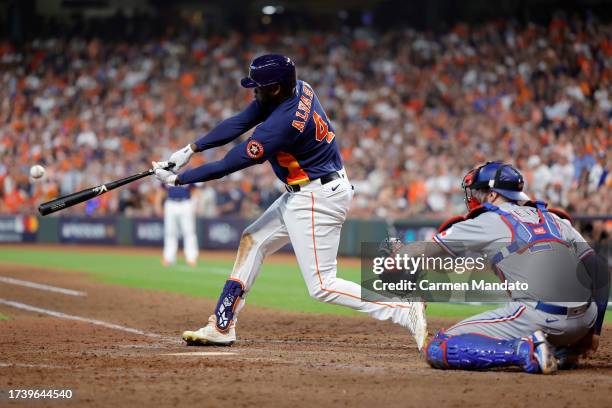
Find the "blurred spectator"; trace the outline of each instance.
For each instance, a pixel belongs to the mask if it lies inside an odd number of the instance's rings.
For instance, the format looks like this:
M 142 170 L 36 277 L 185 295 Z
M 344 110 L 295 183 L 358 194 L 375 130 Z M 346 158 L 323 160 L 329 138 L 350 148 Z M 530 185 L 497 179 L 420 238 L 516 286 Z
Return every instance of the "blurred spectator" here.
M 348 173 L 357 191 L 350 216 L 396 218 L 445 216 L 463 211 L 461 178 L 471 167 L 488 160 L 506 160 L 525 171 L 528 193 L 580 214 L 612 214 L 612 101 L 612 24 L 598 22 L 593 18 L 565 17 L 558 13 L 548 26 L 497 21 L 475 26 L 457 25 L 451 31 L 435 35 L 412 30 L 379 32 L 363 28 L 340 32 L 303 31 L 258 33 L 248 37 L 238 33 L 201 37 L 187 31 L 142 43 L 50 38 L 33 41 L 20 50 L 5 42 L 0 47 L 0 213 L 32 212 L 40 201 L 149 168 L 151 159 L 163 158 L 245 106 L 253 95 L 237 85 L 253 56 L 266 52 L 285 53 L 296 61 L 299 77 L 312 83 L 334 123 Z M 255 166 L 218 182 L 208 183 L 199 199 L 198 214 L 208 216 L 237 215 L 256 216 L 284 191 L 267 166 Z M 101 197 L 97 203 L 74 209 L 96 215 L 117 212 L 151 214 L 156 181 L 145 179 L 139 184 Z M 46 165 L 47 177 L 36 183 L 28 179 L 28 168 L 35 163 Z M 200 154 L 194 164 L 220 159 L 227 147 Z

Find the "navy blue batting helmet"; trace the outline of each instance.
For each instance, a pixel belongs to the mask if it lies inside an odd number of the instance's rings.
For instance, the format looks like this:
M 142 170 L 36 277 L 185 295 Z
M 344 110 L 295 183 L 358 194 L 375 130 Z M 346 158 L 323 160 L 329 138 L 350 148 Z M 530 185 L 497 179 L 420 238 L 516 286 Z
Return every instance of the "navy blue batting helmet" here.
M 293 84 L 296 80 L 296 73 L 295 66 L 291 59 L 285 56 L 277 54 L 268 54 L 255 58 L 251 63 L 249 71 L 249 75 L 241 80 L 241 85 L 246 88 L 251 88 L 275 84 Z
M 516 201 L 526 201 L 530 200 L 529 196 L 522 191 L 524 186 L 524 179 L 521 173 L 511 165 L 500 162 L 487 162 L 487 163 L 471 171 L 464 177 L 462 185 L 464 190 L 469 189 L 489 189 L 499 194 L 508 199 Z

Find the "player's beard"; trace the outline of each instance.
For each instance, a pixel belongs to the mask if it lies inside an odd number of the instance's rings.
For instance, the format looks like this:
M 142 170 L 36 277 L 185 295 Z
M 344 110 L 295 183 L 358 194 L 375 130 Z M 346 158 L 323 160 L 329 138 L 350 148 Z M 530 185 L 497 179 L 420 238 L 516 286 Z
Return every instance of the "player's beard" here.
M 279 93 L 273 93 L 271 88 L 274 86 L 278 86 L 276 83 L 275 85 L 265 86 L 256 89 L 254 93 L 256 101 L 265 107 L 273 107 L 278 105 L 277 97 Z M 280 88 L 279 91 L 280 93 Z

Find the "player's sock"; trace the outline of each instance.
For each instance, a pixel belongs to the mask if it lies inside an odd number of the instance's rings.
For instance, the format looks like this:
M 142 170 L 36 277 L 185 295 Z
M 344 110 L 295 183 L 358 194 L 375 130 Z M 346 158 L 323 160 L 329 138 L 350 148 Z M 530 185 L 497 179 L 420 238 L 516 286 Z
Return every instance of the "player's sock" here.
M 494 368 L 499 367 L 518 366 L 527 372 L 538 372 L 539 366 L 533 355 L 533 343 L 529 338 L 508 340 L 501 340 L 474 333 L 452 336 L 448 336 L 439 331 L 426 348 L 427 360 L 432 367 L 443 369 L 456 369 L 473 370 Z
M 244 293 L 244 289 L 241 282 L 232 279 L 228 279 L 225 284 L 219 299 L 214 313 L 217 318 L 217 322 L 216 325 L 219 330 L 224 332 L 230 327 L 230 323 L 234 320 L 234 313 L 239 301 Z

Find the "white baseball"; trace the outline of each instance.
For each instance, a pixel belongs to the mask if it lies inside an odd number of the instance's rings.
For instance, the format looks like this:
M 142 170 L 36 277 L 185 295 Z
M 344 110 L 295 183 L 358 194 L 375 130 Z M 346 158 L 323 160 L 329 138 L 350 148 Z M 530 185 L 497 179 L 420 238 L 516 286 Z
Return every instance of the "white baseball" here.
M 30 168 L 30 176 L 34 179 L 38 179 L 44 176 L 45 172 L 45 168 L 40 165 L 35 165 Z

